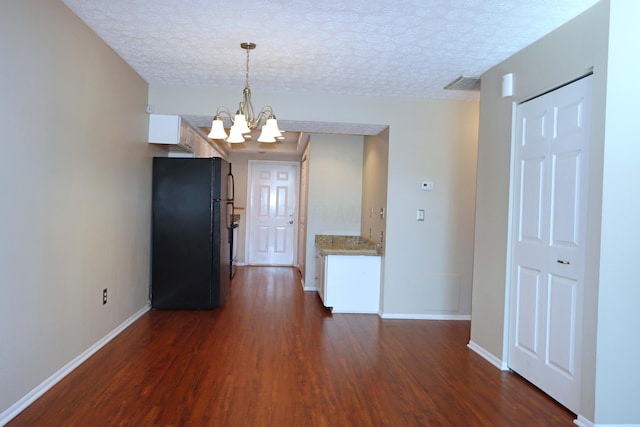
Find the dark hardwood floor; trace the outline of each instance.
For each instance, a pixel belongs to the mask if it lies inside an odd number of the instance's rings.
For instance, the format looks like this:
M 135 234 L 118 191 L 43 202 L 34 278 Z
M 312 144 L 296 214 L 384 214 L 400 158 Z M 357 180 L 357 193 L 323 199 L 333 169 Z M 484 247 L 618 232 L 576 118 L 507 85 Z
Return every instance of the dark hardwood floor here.
M 224 308 L 211 311 L 152 311 L 146 314 L 9 423 L 8 427 L 29 426 L 398 426 L 573 426 L 574 415 L 516 375 L 500 371 L 467 348 L 470 325 L 467 321 L 384 320 L 375 315 L 332 314 L 323 308 L 316 292 L 302 292 L 297 271 L 287 268 L 240 267 L 233 282 L 231 299 Z

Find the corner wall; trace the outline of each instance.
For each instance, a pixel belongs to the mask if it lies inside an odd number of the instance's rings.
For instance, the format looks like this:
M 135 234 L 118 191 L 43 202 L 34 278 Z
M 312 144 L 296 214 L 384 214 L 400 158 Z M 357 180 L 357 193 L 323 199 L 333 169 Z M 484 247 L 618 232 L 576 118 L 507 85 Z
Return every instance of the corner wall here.
M 307 235 L 305 287 L 310 288 L 315 288 L 315 235 L 319 234 L 338 235 L 360 235 L 360 225 L 362 189 L 362 171 L 363 137 L 357 136 L 335 135 L 315 135 L 310 138 L 307 222 Z
M 636 81 L 629 78 L 638 67 L 636 58 L 629 55 L 638 36 L 638 3 L 633 0 L 603 0 L 574 19 L 486 72 L 482 77 L 474 262 L 471 341 L 506 364 L 507 351 L 506 297 L 509 250 L 508 246 L 512 115 L 515 104 L 558 87 L 593 70 L 593 94 L 587 223 L 587 245 L 584 302 L 581 397 L 580 416 L 599 424 L 640 424 L 640 408 L 636 403 L 640 387 L 637 361 L 640 357 L 640 345 L 633 337 L 640 326 L 635 305 L 639 298 L 638 277 L 633 266 L 638 233 L 637 219 L 640 215 L 637 192 L 623 190 L 640 178 L 640 171 L 630 159 L 637 159 L 637 130 L 634 123 L 636 97 L 639 89 Z M 507 73 L 514 73 L 514 96 L 507 99 L 501 99 L 501 77 Z
M 14 404 L 49 377 L 146 306 L 148 298 L 151 160 L 154 150 L 146 142 L 148 120 L 145 111 L 148 93 L 148 85 L 59 1 L 41 0 L 3 1 L 0 17 L 0 55 L 3 59 L 0 75 L 0 128 L 2 132 L 2 154 L 0 158 L 0 193 L 3 199 L 0 214 L 0 281 L 2 288 L 0 304 L 0 422 Z M 102 291 L 108 288 L 108 303 L 102 306 Z
M 640 64 L 636 55 L 640 31 L 638 20 L 640 16 L 640 3 L 636 0 L 610 0 L 606 106 L 605 142 L 603 160 L 601 233 L 598 297 L 597 322 L 595 421 L 597 425 L 612 424 L 640 426 L 640 343 L 637 337 L 640 330 L 640 316 L 637 311 L 640 300 L 637 247 L 640 240 L 640 192 L 633 187 L 640 179 L 638 164 L 640 157 L 640 129 L 637 125 L 638 117 L 637 103 L 640 92 L 640 81 L 636 77 L 640 71 Z
M 360 235 L 384 246 L 386 231 L 387 197 L 388 163 L 389 139 L 389 130 L 387 129 L 378 135 L 365 137 L 364 142 L 362 207 L 361 226 Z M 381 217 L 380 212 L 384 207 L 384 213 Z

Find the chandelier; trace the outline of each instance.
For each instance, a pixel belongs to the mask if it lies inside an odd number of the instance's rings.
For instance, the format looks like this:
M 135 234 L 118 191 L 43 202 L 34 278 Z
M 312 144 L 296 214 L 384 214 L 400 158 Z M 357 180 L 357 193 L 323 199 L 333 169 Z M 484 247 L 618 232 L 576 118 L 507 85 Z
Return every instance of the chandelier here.
M 251 100 L 251 90 L 249 86 L 249 58 L 250 50 L 255 49 L 256 43 L 241 43 L 241 48 L 246 50 L 246 63 L 245 86 L 243 91 L 242 100 L 239 104 L 235 117 L 227 107 L 219 107 L 213 119 L 211 130 L 208 137 L 212 139 L 224 139 L 229 143 L 241 143 L 245 142 L 245 135 L 250 133 L 252 129 L 256 129 L 262 125 L 262 127 L 258 142 L 271 143 L 275 142 L 277 138 L 281 138 L 282 134 L 278 127 L 276 118 L 270 105 L 263 107 L 258 115 L 254 117 L 254 110 Z M 231 121 L 232 125 L 228 136 L 225 130 L 222 117 L 225 116 Z

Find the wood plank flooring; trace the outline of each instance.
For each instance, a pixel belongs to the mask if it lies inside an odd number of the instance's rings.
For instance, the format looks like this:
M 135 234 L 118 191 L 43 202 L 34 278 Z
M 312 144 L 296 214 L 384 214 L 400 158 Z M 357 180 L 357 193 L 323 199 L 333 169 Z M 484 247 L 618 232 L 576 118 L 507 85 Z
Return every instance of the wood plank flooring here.
M 467 348 L 470 323 L 465 321 L 384 320 L 375 315 L 332 314 L 322 306 L 316 292 L 302 292 L 298 272 L 291 268 L 273 267 L 240 267 L 233 281 L 231 298 L 225 307 L 211 311 L 152 311 L 146 314 L 9 423 L 9 427 L 30 426 L 351 426 L 572 426 L 575 416 L 515 374 L 500 371 Z

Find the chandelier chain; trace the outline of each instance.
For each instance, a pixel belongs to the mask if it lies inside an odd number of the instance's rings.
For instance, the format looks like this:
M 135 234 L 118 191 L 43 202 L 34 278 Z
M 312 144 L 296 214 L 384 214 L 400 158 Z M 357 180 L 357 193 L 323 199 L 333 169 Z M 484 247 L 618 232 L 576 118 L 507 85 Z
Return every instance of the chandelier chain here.
M 245 83 L 245 87 L 249 88 L 249 60 L 250 50 L 248 49 L 246 49 L 246 66 Z

